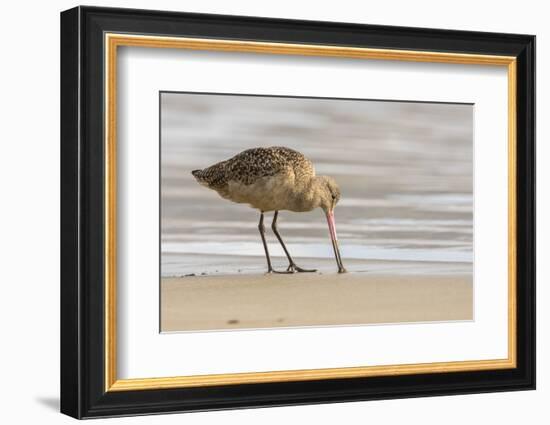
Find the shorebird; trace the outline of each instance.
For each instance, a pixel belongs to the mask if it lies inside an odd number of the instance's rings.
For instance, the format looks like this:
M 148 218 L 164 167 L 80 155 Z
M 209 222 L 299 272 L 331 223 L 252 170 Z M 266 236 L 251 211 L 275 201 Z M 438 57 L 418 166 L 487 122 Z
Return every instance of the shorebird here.
M 285 147 L 250 148 L 227 160 L 215 164 L 202 170 L 195 170 L 191 172 L 199 183 L 215 191 L 222 197 L 236 203 L 245 203 L 260 211 L 259 229 L 267 261 L 268 273 L 274 272 L 279 273 L 314 272 L 316 269 L 305 269 L 298 267 L 292 258 L 277 228 L 277 220 L 279 211 L 307 212 L 319 207 L 323 210 L 326 216 L 335 257 L 339 273 L 345 272 L 339 250 L 334 217 L 334 209 L 340 198 L 340 190 L 334 179 L 327 176 L 316 176 L 312 162 L 299 152 Z M 274 211 L 272 229 L 287 257 L 289 265 L 286 271 L 279 272 L 273 269 L 265 236 L 264 213 Z

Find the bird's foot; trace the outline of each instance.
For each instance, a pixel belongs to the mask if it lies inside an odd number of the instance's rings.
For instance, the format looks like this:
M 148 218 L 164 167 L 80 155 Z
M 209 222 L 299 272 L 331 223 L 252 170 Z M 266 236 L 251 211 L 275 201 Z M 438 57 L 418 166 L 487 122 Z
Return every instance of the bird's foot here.
M 317 269 L 304 269 L 297 266 L 294 266 L 294 269 L 298 272 L 312 273 L 317 272 Z
M 298 266 L 293 263 L 291 263 L 288 267 L 285 273 L 294 273 L 311 272 L 315 272 L 318 270 L 314 269 L 304 269 Z
M 338 273 L 347 273 L 347 271 L 344 267 L 340 267 L 338 271 Z

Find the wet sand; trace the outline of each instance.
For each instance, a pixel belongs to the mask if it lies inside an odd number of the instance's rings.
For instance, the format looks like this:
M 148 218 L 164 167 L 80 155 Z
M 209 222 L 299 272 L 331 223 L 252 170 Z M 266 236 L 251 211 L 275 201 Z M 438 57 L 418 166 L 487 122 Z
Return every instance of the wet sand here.
M 462 320 L 473 320 L 473 286 L 471 274 L 412 275 L 408 274 L 399 275 L 359 273 L 350 272 L 340 275 L 335 273 L 280 275 L 249 274 L 226 276 L 193 276 L 161 278 L 161 332 L 316 326 Z

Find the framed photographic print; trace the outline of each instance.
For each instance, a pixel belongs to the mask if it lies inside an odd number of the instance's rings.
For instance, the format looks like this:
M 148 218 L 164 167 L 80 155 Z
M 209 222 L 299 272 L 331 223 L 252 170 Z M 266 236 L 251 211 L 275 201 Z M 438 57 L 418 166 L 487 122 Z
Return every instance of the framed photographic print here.
M 535 36 L 107 8 L 79 7 L 61 13 L 61 250 L 61 412 L 81 418 L 531 389 L 535 388 L 535 109 Z

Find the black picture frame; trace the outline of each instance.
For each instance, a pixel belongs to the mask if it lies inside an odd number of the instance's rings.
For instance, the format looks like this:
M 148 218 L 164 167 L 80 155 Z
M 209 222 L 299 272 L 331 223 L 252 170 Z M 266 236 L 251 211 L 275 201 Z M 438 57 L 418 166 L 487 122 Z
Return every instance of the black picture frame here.
M 87 7 L 77 7 L 61 12 L 61 412 L 76 418 L 81 418 L 321 403 L 535 389 L 535 36 L 527 35 L 444 30 L 198 14 L 157 11 Z M 303 43 L 321 45 L 515 56 L 517 61 L 517 366 L 511 369 L 319 380 L 113 392 L 105 391 L 104 290 L 104 193 L 105 183 L 104 144 L 104 32 L 132 33 L 239 40 L 255 40 L 278 43 Z

